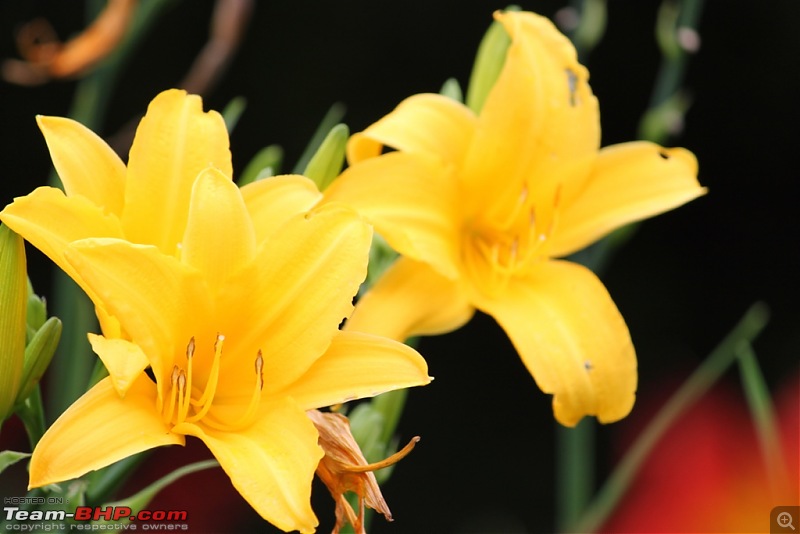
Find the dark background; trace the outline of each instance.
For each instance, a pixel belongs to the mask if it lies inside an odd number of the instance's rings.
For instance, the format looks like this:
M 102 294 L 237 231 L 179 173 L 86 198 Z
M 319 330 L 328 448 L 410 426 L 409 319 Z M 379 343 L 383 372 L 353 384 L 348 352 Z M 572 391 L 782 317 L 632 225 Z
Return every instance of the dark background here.
M 764 300 L 772 310 L 772 321 L 755 346 L 769 384 L 775 391 L 796 378 L 800 339 L 797 157 L 800 86 L 800 3 L 795 0 L 717 0 L 708 2 L 699 29 L 703 45 L 690 64 L 685 85 L 694 99 L 681 136 L 673 143 L 693 150 L 700 160 L 700 182 L 709 188 L 708 196 L 642 224 L 631 241 L 614 258 L 602 278 L 627 321 L 640 359 L 640 405 L 691 372 L 755 300 Z M 506 4 L 486 1 L 409 1 L 404 2 L 330 1 L 257 2 L 246 38 L 225 77 L 204 99 L 206 107 L 221 110 L 233 97 L 246 96 L 247 108 L 231 138 L 235 172 L 240 172 L 259 148 L 276 142 L 284 147 L 289 171 L 331 103 L 341 100 L 349 109 L 345 118 L 352 131 L 360 131 L 413 93 L 437 92 L 446 78 L 453 76 L 466 86 L 476 48 L 495 11 Z M 540 532 L 553 530 L 555 430 L 549 397 L 539 392 L 502 332 L 489 317 L 477 316 L 468 326 L 452 334 L 423 340 L 419 348 L 437 381 L 412 392 L 399 432 L 403 441 L 417 434 L 423 438 L 416 451 L 400 465 L 383 491 L 396 519 L 391 525 L 377 520 L 373 532 Z M 606 35 L 589 59 L 592 86 L 600 102 L 604 145 L 635 139 L 639 117 L 647 105 L 660 56 L 652 35 L 658 2 L 647 0 L 610 0 Z M 163 18 L 135 54 L 114 92 L 101 135 L 108 136 L 142 111 L 155 94 L 178 83 L 207 37 L 212 0 L 179 1 Z M 0 205 L 46 182 L 50 167 L 48 152 L 34 121 L 35 114 L 67 115 L 76 82 L 64 81 L 26 89 L 0 82 Z M 15 57 L 14 28 L 35 16 L 47 16 L 63 39 L 83 27 L 82 2 L 0 0 L 0 57 Z M 220 517 L 219 503 L 226 502 L 241 524 L 253 521 L 252 513 L 232 495 L 223 476 L 165 491 L 162 503 L 188 502 L 196 517 Z M 599 474 L 607 473 L 619 435 L 636 422 L 638 404 L 631 419 L 598 430 Z M 140 475 L 149 481 L 188 459 L 177 450 L 156 454 Z M 39 293 L 49 292 L 49 262 L 29 248 L 30 274 Z M 315 487 L 315 508 L 322 521 L 321 531 L 329 530 L 333 507 L 322 486 Z M 523 1 L 522 7 L 551 17 L 565 2 Z M 736 385 L 736 372 L 724 379 Z

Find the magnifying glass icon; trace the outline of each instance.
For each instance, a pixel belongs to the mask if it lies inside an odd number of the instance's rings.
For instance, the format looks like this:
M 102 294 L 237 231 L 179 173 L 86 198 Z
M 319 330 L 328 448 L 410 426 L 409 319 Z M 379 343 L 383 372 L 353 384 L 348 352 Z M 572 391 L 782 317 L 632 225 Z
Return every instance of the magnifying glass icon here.
M 788 512 L 783 512 L 777 515 L 777 522 L 779 526 L 784 528 L 787 527 L 791 528 L 794 532 L 795 528 L 792 522 L 792 515 Z

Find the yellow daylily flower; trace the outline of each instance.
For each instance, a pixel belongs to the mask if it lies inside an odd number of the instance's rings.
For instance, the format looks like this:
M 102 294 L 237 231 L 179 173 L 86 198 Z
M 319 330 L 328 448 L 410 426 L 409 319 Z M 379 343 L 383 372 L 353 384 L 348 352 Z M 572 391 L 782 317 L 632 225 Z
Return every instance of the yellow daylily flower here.
M 3 221 L 47 254 L 86 290 L 101 313 L 104 336 L 90 334 L 90 342 L 110 373 L 73 404 L 47 431 L 33 452 L 30 468 L 30 488 L 71 479 L 157 445 L 184 444 L 187 435 L 205 442 L 242 496 L 266 519 L 284 530 L 314 531 L 318 521 L 310 507 L 311 480 L 324 453 L 307 411 L 399 388 L 428 383 L 427 366 L 416 350 L 376 335 L 339 330 L 340 322 L 353 311 L 352 299 L 365 277 L 372 230 L 352 209 L 333 204 L 313 208 L 322 195 L 311 181 L 301 176 L 280 176 L 253 183 L 240 190 L 232 181 L 228 140 L 221 117 L 213 112 L 203 113 L 200 98 L 169 90 L 155 98 L 137 132 L 127 169 L 99 137 L 68 119 L 39 118 L 66 191 L 43 187 L 9 205 L 0 215 Z
M 138 245 L 116 238 L 89 238 L 70 243 L 63 255 L 108 312 L 118 319 L 131 341 L 91 335 L 90 342 L 111 373 L 79 399 L 48 430 L 32 454 L 29 486 L 34 487 L 74 478 L 138 452 L 160 445 L 183 444 L 187 435 L 204 440 L 240 493 L 266 519 L 284 530 L 314 531 L 317 521 L 310 507 L 311 480 L 324 451 L 318 446 L 318 433 L 305 411 L 393 389 L 428 383 L 427 367 L 416 351 L 394 341 L 368 334 L 339 331 L 338 324 L 352 311 L 352 298 L 365 276 L 371 229 L 350 209 L 328 205 L 310 212 L 294 211 L 273 218 L 268 240 L 258 243 L 254 222 L 235 183 L 211 167 L 199 175 L 193 187 L 179 258 L 165 254 L 154 245 Z M 281 190 L 264 186 L 264 194 Z
M 494 317 L 506 331 L 541 390 L 552 395 L 555 419 L 571 427 L 587 414 L 605 423 L 625 417 L 633 407 L 637 382 L 636 358 L 625 322 L 598 277 L 580 265 L 557 259 L 580 249 L 620 226 L 672 209 L 706 192 L 697 182 L 697 159 L 685 149 L 667 149 L 641 141 L 600 148 L 599 106 L 588 84 L 588 71 L 578 63 L 573 45 L 547 19 L 528 12 L 495 13 L 512 40 L 505 63 L 479 114 L 457 102 L 436 94 L 415 95 L 402 102 L 394 111 L 352 138 L 347 146 L 350 166 L 325 193 L 326 201 L 343 201 L 357 208 L 402 256 L 359 303 L 347 327 L 400 339 L 455 330 L 469 320 L 476 308 Z

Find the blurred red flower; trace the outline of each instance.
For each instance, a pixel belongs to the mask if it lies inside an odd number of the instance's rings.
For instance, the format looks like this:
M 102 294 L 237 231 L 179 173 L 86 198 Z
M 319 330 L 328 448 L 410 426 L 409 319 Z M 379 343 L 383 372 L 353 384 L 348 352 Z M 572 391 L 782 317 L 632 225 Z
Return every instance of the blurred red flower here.
M 742 393 L 730 384 L 719 385 L 701 399 L 671 427 L 651 453 L 616 512 L 600 531 L 607 533 L 696 533 L 729 532 L 769 532 L 770 510 L 776 506 L 797 505 L 800 480 L 800 375 L 795 375 L 773 397 L 778 423 L 779 438 L 785 462 L 784 479 L 773 488 L 751 417 Z M 661 405 L 652 399 L 642 401 L 642 408 L 630 418 L 629 432 L 621 438 L 626 448 Z

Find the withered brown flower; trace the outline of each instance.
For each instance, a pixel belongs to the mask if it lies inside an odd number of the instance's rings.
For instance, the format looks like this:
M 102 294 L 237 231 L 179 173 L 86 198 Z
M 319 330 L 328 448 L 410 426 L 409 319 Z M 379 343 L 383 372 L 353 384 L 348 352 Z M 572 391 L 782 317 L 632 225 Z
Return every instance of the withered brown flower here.
M 333 530 L 335 534 L 349 521 L 357 534 L 365 534 L 364 519 L 365 505 L 384 515 L 387 521 L 393 521 L 391 513 L 375 478 L 374 471 L 393 465 L 409 454 L 421 437 L 416 436 L 401 450 L 381 461 L 369 464 L 351 432 L 348 418 L 341 414 L 311 410 L 307 412 L 319 433 L 319 445 L 323 448 L 325 455 L 318 465 L 316 473 L 328 488 L 335 502 L 336 523 Z M 354 492 L 358 498 L 358 513 L 357 516 L 345 497 L 346 492 Z

